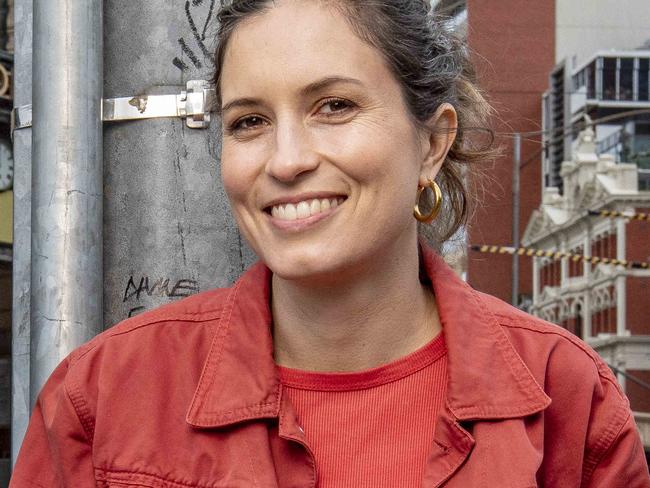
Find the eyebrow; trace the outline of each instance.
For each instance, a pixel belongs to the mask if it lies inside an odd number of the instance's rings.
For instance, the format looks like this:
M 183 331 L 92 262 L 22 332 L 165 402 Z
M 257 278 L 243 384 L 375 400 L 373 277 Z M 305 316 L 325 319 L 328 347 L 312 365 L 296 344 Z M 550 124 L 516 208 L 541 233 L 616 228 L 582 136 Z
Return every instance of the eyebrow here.
M 330 76 L 332 77 L 327 77 L 312 83 L 308 85 L 301 90 L 301 95 L 308 95 L 319 91 L 332 85 L 339 84 L 353 84 L 359 86 L 363 86 L 363 84 L 360 80 L 353 78 L 338 76 Z
M 340 76 L 330 76 L 311 83 L 307 85 L 300 90 L 300 94 L 304 96 L 312 94 L 336 84 L 351 84 L 359 86 L 363 86 L 363 83 L 358 79 Z M 235 99 L 222 106 L 221 111 L 223 113 L 234 108 L 256 106 L 263 103 L 261 99 L 245 97 L 241 98 Z
M 252 98 L 241 98 L 230 101 L 221 108 L 221 112 L 224 113 L 229 110 L 234 108 L 254 106 L 259 105 L 262 103 L 260 99 Z

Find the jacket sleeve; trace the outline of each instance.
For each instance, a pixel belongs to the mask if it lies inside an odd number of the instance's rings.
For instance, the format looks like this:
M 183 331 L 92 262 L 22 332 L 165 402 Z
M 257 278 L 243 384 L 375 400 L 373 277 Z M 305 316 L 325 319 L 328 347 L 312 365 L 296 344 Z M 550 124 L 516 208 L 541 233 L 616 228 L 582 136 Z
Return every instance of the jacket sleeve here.
M 41 391 L 33 411 L 24 440 L 21 447 L 9 486 L 11 488 L 91 487 L 96 485 L 93 468 L 91 445 L 92 427 L 87 418 L 81 419 L 79 413 L 80 399 L 73 400 L 66 386 L 66 376 L 68 372 L 69 359 L 65 359 L 54 371 Z
M 594 467 L 587 481 L 583 486 L 590 488 L 650 488 L 650 477 L 642 444 L 631 411 L 615 439 Z

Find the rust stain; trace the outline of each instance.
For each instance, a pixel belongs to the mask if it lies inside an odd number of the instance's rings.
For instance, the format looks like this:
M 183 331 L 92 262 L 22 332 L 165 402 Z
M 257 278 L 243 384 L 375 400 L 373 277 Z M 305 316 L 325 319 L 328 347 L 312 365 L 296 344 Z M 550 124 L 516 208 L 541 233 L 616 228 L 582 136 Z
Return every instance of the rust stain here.
M 128 101 L 129 105 L 136 107 L 139 112 L 141 114 L 145 112 L 147 104 L 148 99 L 148 95 L 140 95 L 134 97 L 130 100 Z

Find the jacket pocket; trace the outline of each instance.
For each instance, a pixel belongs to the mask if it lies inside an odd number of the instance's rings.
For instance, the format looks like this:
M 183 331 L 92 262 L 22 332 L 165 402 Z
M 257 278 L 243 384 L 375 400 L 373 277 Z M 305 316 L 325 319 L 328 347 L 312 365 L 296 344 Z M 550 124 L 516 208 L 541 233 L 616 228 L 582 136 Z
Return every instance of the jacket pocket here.
M 213 488 L 213 486 L 195 484 L 175 480 L 165 479 L 160 476 L 142 472 L 120 471 L 116 471 L 95 469 L 96 487 L 99 488 Z

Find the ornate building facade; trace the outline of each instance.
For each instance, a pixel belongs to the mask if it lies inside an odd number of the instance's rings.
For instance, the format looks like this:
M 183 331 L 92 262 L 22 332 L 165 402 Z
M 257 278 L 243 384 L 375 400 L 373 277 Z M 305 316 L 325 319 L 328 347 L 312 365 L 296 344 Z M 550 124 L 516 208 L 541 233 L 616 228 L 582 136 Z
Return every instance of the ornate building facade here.
M 647 309 L 650 304 L 650 270 L 599 263 L 595 264 L 582 260 L 580 256 L 607 258 L 639 262 L 650 261 L 650 221 L 633 218 L 650 210 L 650 191 L 640 189 L 637 164 L 617 162 L 611 154 L 598 154 L 594 131 L 589 128 L 580 133 L 571 160 L 562 162 L 561 173 L 563 192 L 554 187 L 545 187 L 540 207 L 532 213 L 523 238 L 523 245 L 533 248 L 571 253 L 578 257 L 555 260 L 551 258 L 533 258 L 533 298 L 530 310 L 533 314 L 564 327 L 583 339 L 596 349 L 617 374 L 630 400 L 642 433 L 646 446 L 650 446 L 650 419 L 642 412 L 650 412 L 650 316 Z M 623 212 L 627 217 L 607 218 L 596 214 L 605 210 Z

